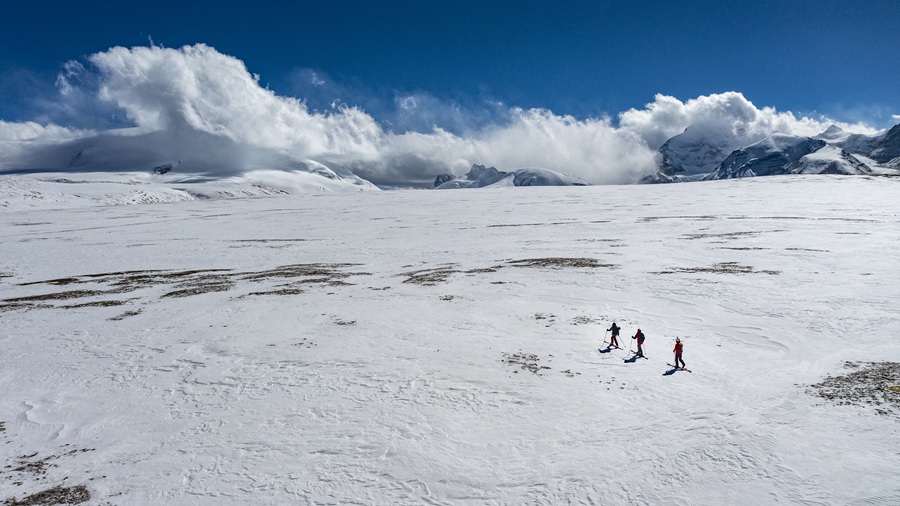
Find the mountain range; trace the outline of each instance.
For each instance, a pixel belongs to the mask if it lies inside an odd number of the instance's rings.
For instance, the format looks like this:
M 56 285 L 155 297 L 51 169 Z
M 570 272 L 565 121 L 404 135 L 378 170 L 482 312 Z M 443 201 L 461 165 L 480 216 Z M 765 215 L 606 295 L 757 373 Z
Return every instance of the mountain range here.
M 687 181 L 724 179 L 785 174 L 843 174 L 894 173 L 900 169 L 900 123 L 886 131 L 873 136 L 845 132 L 834 125 L 815 137 L 794 136 L 775 132 L 768 135 L 728 131 L 722 132 L 714 128 L 692 127 L 665 142 L 659 150 L 657 157 L 658 172 L 642 179 L 640 183 L 665 183 Z

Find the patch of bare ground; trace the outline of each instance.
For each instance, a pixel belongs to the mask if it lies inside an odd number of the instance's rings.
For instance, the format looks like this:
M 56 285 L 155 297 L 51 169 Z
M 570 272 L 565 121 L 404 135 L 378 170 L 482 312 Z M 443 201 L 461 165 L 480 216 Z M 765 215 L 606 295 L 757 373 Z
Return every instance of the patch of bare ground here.
M 638 220 L 640 222 L 653 222 L 663 220 L 713 220 L 718 219 L 718 217 L 709 215 L 696 215 L 694 216 L 668 216 L 660 217 L 658 216 L 644 217 Z
M 259 296 L 274 295 L 281 296 L 298 295 L 304 293 L 304 291 L 300 289 L 296 288 L 282 288 L 273 290 L 252 292 L 246 294 L 237 298 L 242 298 L 254 296 Z
M 514 227 L 519 227 L 542 226 L 546 226 L 563 225 L 574 224 L 574 221 L 564 221 L 562 222 L 536 223 L 507 224 L 497 224 L 487 225 L 487 228 Z
M 118 315 L 108 318 L 109 321 L 120 321 L 132 316 L 136 316 L 142 312 L 142 309 L 138 308 L 140 309 L 126 311 Z
M 435 286 L 440 283 L 446 282 L 451 275 L 460 271 L 451 267 L 440 267 L 442 268 L 420 270 L 403 273 L 400 275 L 408 277 L 402 283 L 416 284 L 423 286 Z
M 729 240 L 730 239 L 735 239 L 745 237 L 753 237 L 759 235 L 764 232 L 756 231 L 747 231 L 743 232 L 719 233 L 707 233 L 685 234 L 681 236 L 683 239 L 694 240 L 712 238 Z M 777 231 L 769 231 L 771 232 L 776 232 Z
M 131 291 L 129 288 L 119 288 L 112 290 L 75 290 L 38 295 L 3 299 L 1 302 L 6 304 L 11 303 L 28 303 L 40 301 L 46 301 L 67 300 L 114 294 L 119 294 Z
M 302 242 L 310 241 L 313 239 L 304 239 L 299 238 L 295 239 L 250 239 L 234 240 L 231 242 L 242 243 L 279 243 Z
M 849 371 L 845 374 L 836 376 L 827 376 L 822 382 L 811 385 L 807 388 L 807 392 L 838 405 L 872 406 L 878 415 L 892 415 L 900 418 L 900 363 L 894 362 L 844 362 L 844 369 Z
M 62 306 L 59 306 L 63 309 L 72 309 L 86 307 L 114 307 L 128 304 L 130 302 L 126 300 L 107 300 L 103 301 L 99 301 L 82 303 Z
M 790 247 L 788 248 L 784 248 L 788 251 L 797 251 L 816 252 L 830 252 L 830 250 L 813 249 L 807 248 Z
M 105 285 L 112 289 L 91 289 L 73 290 L 5 299 L 0 300 L 0 311 L 23 310 L 52 307 L 60 309 L 69 309 L 81 307 L 97 307 L 123 305 L 125 301 L 87 301 L 75 304 L 57 306 L 39 303 L 80 299 L 132 292 L 141 289 L 159 286 L 172 285 L 173 289 L 165 293 L 161 298 L 180 298 L 215 292 L 224 292 L 234 289 L 239 281 L 258 283 L 276 280 L 288 280 L 293 284 L 321 284 L 329 286 L 345 286 L 351 284 L 344 280 L 352 276 L 370 275 L 362 272 L 345 272 L 346 268 L 355 264 L 315 264 L 286 265 L 262 271 L 250 272 L 235 272 L 231 269 L 151 270 L 125 271 L 75 276 L 23 283 L 18 286 L 48 285 L 59 286 L 90 283 L 94 285 Z M 272 290 L 252 292 L 248 295 L 293 295 L 304 292 L 297 287 L 283 285 Z
M 56 486 L 40 492 L 27 496 L 18 501 L 15 496 L 4 501 L 4 506 L 25 506 L 48 505 L 55 505 L 78 504 L 89 501 L 91 497 L 89 490 L 83 485 L 79 485 L 72 487 L 68 487 Z
M 540 376 L 542 371 L 551 369 L 551 367 L 539 365 L 540 359 L 537 355 L 520 352 L 512 354 L 503 353 L 501 361 L 510 365 L 519 366 L 519 370 L 525 370 Z M 513 373 L 518 373 L 518 370 L 514 370 Z
M 235 283 L 229 277 L 218 275 L 210 275 L 192 278 L 176 285 L 177 290 L 162 295 L 162 298 L 173 297 L 179 298 L 186 297 L 213 292 L 223 292 L 228 291 L 234 287 Z
M 546 327 L 550 327 L 556 320 L 556 315 L 552 314 L 537 313 L 534 315 L 534 319 L 539 322 L 544 323 Z
M 529 267 L 562 268 L 611 268 L 616 267 L 615 264 L 602 263 L 596 259 L 592 258 L 571 258 L 550 257 L 546 258 L 542 258 L 515 260 L 506 262 L 513 267 Z
M 755 270 L 752 266 L 742 265 L 735 262 L 718 263 L 708 267 L 684 267 L 674 268 L 664 271 L 650 272 L 653 274 L 663 275 L 664 274 L 685 274 L 702 273 L 725 274 L 756 274 L 779 275 L 781 271 L 769 270 Z
M 593 324 L 601 323 L 601 321 L 588 316 L 578 316 L 572 319 L 572 325 Z
M 48 480 L 48 469 L 59 467 L 55 462 L 64 457 L 71 457 L 81 453 L 95 451 L 88 448 L 71 449 L 58 455 L 52 455 L 39 458 L 37 452 L 16 457 L 11 464 L 6 465 L 0 472 L 0 476 L 14 485 L 21 486 L 27 481 L 34 482 L 40 482 Z M 30 495 L 18 500 L 15 496 L 4 500 L 3 505 L 10 506 L 73 504 L 78 504 L 90 500 L 91 496 L 87 488 L 83 485 L 68 487 L 58 485 Z M 0 423 L 0 428 L 5 429 L 4 424 Z

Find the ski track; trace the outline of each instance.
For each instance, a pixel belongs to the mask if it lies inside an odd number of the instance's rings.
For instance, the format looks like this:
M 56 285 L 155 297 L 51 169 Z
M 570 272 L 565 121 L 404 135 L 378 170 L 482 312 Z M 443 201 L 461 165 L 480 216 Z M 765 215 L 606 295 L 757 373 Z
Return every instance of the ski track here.
M 230 289 L 182 298 L 160 298 L 175 285 L 145 287 L 116 297 L 129 298 L 127 306 L 60 308 L 71 301 L 52 301 L 50 308 L 0 311 L 0 422 L 5 422 L 3 456 L 8 463 L 22 454 L 57 455 L 64 444 L 93 451 L 69 457 L 47 471 L 50 479 L 87 480 L 98 503 L 147 504 L 511 504 L 894 504 L 900 493 L 893 479 L 900 457 L 888 443 L 899 435 L 896 421 L 847 407 L 822 408 L 797 385 L 819 381 L 846 360 L 898 360 L 900 348 L 883 337 L 897 333 L 899 292 L 890 281 L 900 263 L 882 252 L 900 238 L 892 182 L 823 177 L 674 186 L 583 189 L 593 197 L 573 190 L 420 192 L 255 199 L 53 211 L 21 211 L 0 215 L 1 299 L 71 291 L 74 287 L 18 283 L 133 270 L 229 269 L 238 274 L 300 263 L 354 263 L 346 285 L 301 282 L 302 294 L 247 297 L 297 280 L 236 281 Z M 613 268 L 514 267 L 509 261 L 558 257 L 595 258 Z M 693 372 L 666 375 L 674 336 L 686 341 L 685 360 Z M 845 209 L 821 209 L 817 194 L 867 193 Z M 405 283 L 406 272 L 453 270 L 434 285 Z M 0 499 L 41 489 L 35 480 L 15 487 L 0 474 Z M 620 350 L 597 352 L 612 320 L 621 325 Z M 646 360 L 626 361 L 638 326 L 647 334 Z M 514 354 L 533 355 L 537 371 L 503 360 Z M 730 261 L 752 268 L 739 273 L 714 269 Z M 870 232 L 867 240 L 847 242 L 845 232 Z M 309 239 L 282 244 L 233 240 Z M 142 312 L 115 322 L 107 319 L 136 308 Z M 814 248 L 813 260 L 787 248 Z M 863 222 L 837 219 L 875 215 L 880 219 Z M 709 215 L 726 198 L 727 212 Z M 104 289 L 93 282 L 73 289 Z

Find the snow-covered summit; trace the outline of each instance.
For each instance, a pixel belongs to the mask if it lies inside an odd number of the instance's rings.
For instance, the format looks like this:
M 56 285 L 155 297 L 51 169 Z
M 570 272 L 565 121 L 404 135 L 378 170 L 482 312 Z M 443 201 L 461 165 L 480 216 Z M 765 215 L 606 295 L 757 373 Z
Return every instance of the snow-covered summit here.
M 475 188 L 509 186 L 585 186 L 590 185 L 585 180 L 571 175 L 542 168 L 523 168 L 514 170 L 510 172 L 500 171 L 494 167 L 488 167 L 478 164 L 474 164 L 468 173 L 463 176 L 456 178 L 446 175 L 438 176 L 435 181 L 435 188 L 444 189 Z
M 763 135 L 752 135 L 743 130 L 737 131 L 710 126 L 698 125 L 693 125 L 680 134 L 671 138 L 659 149 L 658 158 L 660 172 L 669 176 L 688 176 L 712 172 L 732 151 L 761 139 Z

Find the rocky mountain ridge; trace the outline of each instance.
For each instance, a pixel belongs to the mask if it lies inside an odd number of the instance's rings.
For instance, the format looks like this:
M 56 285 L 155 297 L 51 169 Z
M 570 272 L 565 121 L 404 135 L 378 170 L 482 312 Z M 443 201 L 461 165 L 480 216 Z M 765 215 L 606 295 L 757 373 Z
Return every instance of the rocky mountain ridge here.
M 792 136 L 775 132 L 747 143 L 758 136 L 744 132 L 723 132 L 701 126 L 688 129 L 664 143 L 657 155 L 658 172 L 642 179 L 640 183 L 646 184 L 786 174 L 865 174 L 875 172 L 900 170 L 900 124 L 874 136 L 846 132 L 834 125 L 815 137 Z

